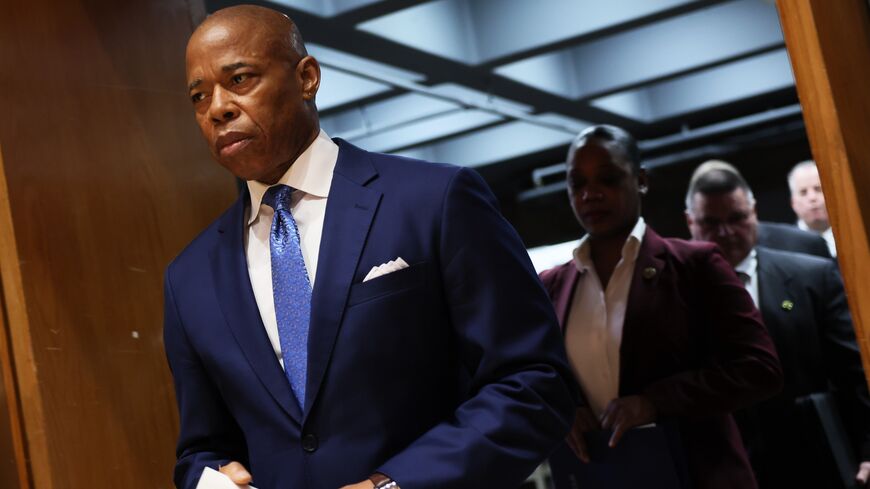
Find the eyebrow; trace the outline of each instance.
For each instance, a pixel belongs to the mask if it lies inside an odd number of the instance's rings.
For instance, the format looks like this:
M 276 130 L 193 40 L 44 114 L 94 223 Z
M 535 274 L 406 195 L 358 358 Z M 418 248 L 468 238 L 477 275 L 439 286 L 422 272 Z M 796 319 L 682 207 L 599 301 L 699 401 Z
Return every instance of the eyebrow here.
M 221 69 L 224 72 L 229 72 L 244 67 L 250 67 L 251 65 L 247 63 L 243 62 L 237 62 L 232 64 L 223 66 Z
M 188 89 L 189 91 L 193 89 L 202 83 L 203 79 L 199 78 L 194 80 L 188 85 Z
M 251 67 L 251 65 L 247 63 L 243 62 L 238 62 L 222 66 L 221 71 L 225 72 L 229 72 L 245 67 Z M 202 78 L 197 78 L 191 82 L 188 86 L 188 90 L 192 90 L 203 82 Z

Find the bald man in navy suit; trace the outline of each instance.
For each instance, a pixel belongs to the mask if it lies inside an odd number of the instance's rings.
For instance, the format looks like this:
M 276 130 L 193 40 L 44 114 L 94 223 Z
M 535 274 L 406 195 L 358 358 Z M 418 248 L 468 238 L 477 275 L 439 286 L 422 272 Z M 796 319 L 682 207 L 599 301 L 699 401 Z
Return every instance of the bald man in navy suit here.
M 168 267 L 165 279 L 165 346 L 175 382 L 180 418 L 175 484 L 181 489 L 195 488 L 204 467 L 219 468 L 237 483 L 252 483 L 260 489 L 402 488 L 407 489 L 517 487 L 566 435 L 574 413 L 571 378 L 554 313 L 517 234 L 498 212 L 494 197 L 480 177 L 471 170 L 368 152 L 320 131 L 315 103 L 321 75 L 317 61 L 307 54 L 296 26 L 285 16 L 263 7 L 241 6 L 217 11 L 195 30 L 187 49 L 188 88 L 196 119 L 216 160 L 247 184 L 238 201 L 201 234 Z

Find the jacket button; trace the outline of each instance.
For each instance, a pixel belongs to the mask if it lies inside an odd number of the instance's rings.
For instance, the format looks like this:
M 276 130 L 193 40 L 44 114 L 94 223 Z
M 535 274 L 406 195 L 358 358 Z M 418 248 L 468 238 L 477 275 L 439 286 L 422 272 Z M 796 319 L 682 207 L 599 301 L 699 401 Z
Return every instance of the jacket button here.
M 312 453 L 316 451 L 318 447 L 318 441 L 317 437 L 313 434 L 308 434 L 303 437 L 302 442 L 302 446 L 303 450 L 307 452 Z

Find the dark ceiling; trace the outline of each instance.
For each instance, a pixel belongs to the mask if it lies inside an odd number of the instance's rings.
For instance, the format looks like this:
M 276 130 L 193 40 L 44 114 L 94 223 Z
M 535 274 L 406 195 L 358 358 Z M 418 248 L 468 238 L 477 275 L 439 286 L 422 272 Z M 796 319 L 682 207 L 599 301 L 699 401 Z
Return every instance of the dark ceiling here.
M 435 0 L 283 0 L 272 2 L 254 2 L 286 12 L 300 27 L 309 50 L 322 64 L 322 84 L 317 100 L 323 128 L 333 137 L 341 137 L 367 149 L 474 167 L 490 182 L 506 213 L 530 245 L 555 241 L 578 232 L 565 208 L 563 166 L 566 147 L 576 132 L 593 123 L 609 123 L 625 127 L 639 138 L 646 165 L 654 174 L 669 175 L 669 184 L 686 177 L 693 164 L 711 157 L 735 156 L 749 162 L 759 152 L 793 158 L 808 155 L 800 109 L 774 1 L 755 0 Z M 220 0 L 206 2 L 210 11 L 240 2 Z M 682 196 L 658 196 L 678 202 Z

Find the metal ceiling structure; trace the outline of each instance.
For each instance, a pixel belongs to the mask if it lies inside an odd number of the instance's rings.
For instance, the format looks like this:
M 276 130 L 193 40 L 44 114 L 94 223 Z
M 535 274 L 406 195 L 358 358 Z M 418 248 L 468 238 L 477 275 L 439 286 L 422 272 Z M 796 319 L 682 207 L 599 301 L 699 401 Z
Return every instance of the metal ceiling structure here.
M 536 187 L 545 186 L 531 172 L 563 162 L 565 147 L 579 130 L 595 122 L 622 125 L 640 138 L 645 157 L 662 166 L 704 152 L 704 145 L 724 135 L 740 135 L 739 144 L 778 129 L 805 138 L 794 83 L 774 2 L 769 0 L 483 0 L 276 0 L 255 2 L 285 12 L 299 25 L 310 51 L 321 63 L 323 74 L 317 101 L 325 131 L 368 149 L 479 168 L 501 197 L 533 198 Z M 498 174 L 523 173 L 526 188 L 499 188 Z M 214 0 L 206 3 L 210 11 L 241 2 Z

